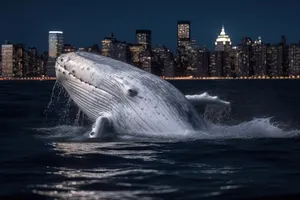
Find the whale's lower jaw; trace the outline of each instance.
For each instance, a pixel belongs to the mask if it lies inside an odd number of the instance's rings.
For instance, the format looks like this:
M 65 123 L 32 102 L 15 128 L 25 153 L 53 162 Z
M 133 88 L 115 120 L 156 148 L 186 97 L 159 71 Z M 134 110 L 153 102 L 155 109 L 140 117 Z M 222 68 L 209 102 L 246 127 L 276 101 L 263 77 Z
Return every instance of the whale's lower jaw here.
M 64 88 L 81 111 L 91 119 L 89 120 L 95 121 L 101 112 L 109 112 L 111 109 L 111 104 L 103 103 L 104 102 L 111 102 L 111 98 L 108 94 L 104 92 L 92 85 L 88 84 L 72 75 L 66 73 L 62 73 L 58 71 L 57 72 L 56 74 L 57 80 Z

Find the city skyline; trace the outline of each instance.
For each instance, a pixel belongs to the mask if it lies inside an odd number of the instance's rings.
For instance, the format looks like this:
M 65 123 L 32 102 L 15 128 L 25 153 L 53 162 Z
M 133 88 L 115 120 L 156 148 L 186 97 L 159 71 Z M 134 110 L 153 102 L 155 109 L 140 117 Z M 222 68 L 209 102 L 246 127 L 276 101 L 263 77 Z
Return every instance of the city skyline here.
M 203 77 L 291 77 L 300 75 L 300 42 L 288 42 L 285 35 L 281 35 L 281 39 L 273 43 L 268 43 L 260 36 L 253 38 L 247 36 L 250 34 L 242 35 L 239 42 L 234 44 L 223 23 L 219 30 L 219 34 L 215 37 L 214 48 L 205 48 L 208 46 L 201 46 L 193 35 L 194 28 L 190 20 L 177 20 L 176 41 L 176 51 L 163 43 L 158 45 L 153 44 L 153 33 L 151 29 L 135 29 L 135 41 L 122 40 L 112 32 L 101 40 L 102 43 L 94 42 L 87 46 L 76 46 L 76 44 L 66 42 L 65 38 L 70 37 L 63 30 L 57 29 L 48 31 L 48 53 L 40 54 L 37 49 L 28 48 L 21 44 L 6 42 L 2 46 L 2 66 L 0 74 L 4 77 L 14 77 L 41 76 L 55 77 L 55 68 L 56 58 L 63 53 L 78 51 L 85 51 L 90 52 L 115 59 L 132 65 L 155 75 L 165 77 L 178 77 L 182 76 Z
M 158 76 L 169 77 L 191 76 L 200 77 L 291 77 L 300 75 L 300 43 L 296 44 L 288 44 L 285 36 L 281 36 L 280 42 L 273 44 L 264 44 L 261 38 L 254 40 L 248 37 L 244 37 L 238 45 L 233 46 L 229 34 L 228 36 L 223 25 L 219 34 L 215 41 L 215 46 L 214 50 L 203 49 L 198 46 L 196 41 L 191 38 L 192 27 L 190 21 L 177 21 L 177 48 L 176 52 L 172 52 L 166 46 L 152 46 L 152 30 L 136 30 L 136 41 L 133 43 L 118 40 L 113 33 L 101 41 L 102 49 L 96 44 L 82 48 L 77 48 L 69 44 L 64 43 L 64 35 L 63 31 L 49 31 L 48 43 L 50 52 L 39 55 L 37 49 L 32 47 L 27 50 L 22 44 L 11 44 L 7 42 L 2 45 L 2 66 L 0 74 L 4 77 L 25 77 L 42 76 L 55 77 L 55 71 L 54 66 L 57 58 L 60 54 L 77 51 L 85 51 L 116 59 L 130 64 Z
M 233 44 L 238 44 L 242 36 L 248 36 L 254 38 L 261 36 L 266 43 L 275 43 L 281 35 L 286 35 L 288 42 L 298 42 L 300 39 L 300 27 L 297 26 L 298 12 L 300 6 L 300 2 L 288 0 L 283 4 L 274 2 L 271 3 L 254 0 L 250 2 L 242 2 L 235 0 L 207 2 L 197 2 L 188 0 L 180 4 L 172 4 L 154 0 L 151 4 L 131 2 L 124 2 L 117 0 L 113 2 L 79 2 L 75 4 L 67 1 L 61 2 L 54 0 L 50 2 L 43 2 L 32 0 L 29 2 L 22 2 L 19 4 L 15 4 L 8 2 L 1 6 L 0 16 L 2 17 L 5 30 L 0 33 L 0 39 L 3 41 L 8 40 L 14 43 L 18 43 L 23 42 L 27 45 L 34 46 L 43 51 L 47 50 L 46 33 L 51 30 L 62 30 L 68 37 L 65 38 L 65 43 L 69 43 L 78 47 L 87 46 L 94 43 L 100 44 L 103 37 L 107 36 L 110 32 L 114 32 L 115 36 L 121 40 L 131 42 L 135 41 L 135 37 L 134 33 L 136 29 L 147 29 L 152 31 L 152 37 L 153 45 L 164 44 L 173 51 L 176 49 L 176 37 L 175 33 L 177 20 L 187 20 L 191 21 L 192 29 L 192 38 L 195 38 L 200 46 L 206 45 L 211 49 L 214 45 L 215 37 L 218 35 L 220 27 L 224 24 L 232 40 Z M 57 9 L 59 4 L 59 12 Z
M 205 44 L 201 45 L 196 38 L 192 36 L 193 30 L 193 25 L 191 21 L 187 20 L 177 20 L 175 24 L 176 29 L 179 22 L 190 22 L 190 41 L 194 40 L 200 48 L 206 48 L 211 51 L 215 50 L 216 43 L 216 39 L 221 36 L 223 31 L 225 35 L 224 29 L 226 29 L 226 37 L 229 37 L 230 42 L 231 46 L 236 46 L 240 44 L 243 38 L 247 37 L 252 39 L 253 41 L 259 39 L 265 44 L 276 44 L 280 42 L 280 38 L 284 35 L 287 39 L 287 44 L 293 44 L 300 43 L 300 34 L 299 36 L 299 40 L 294 41 L 288 40 L 288 38 L 285 34 L 277 35 L 274 42 L 269 42 L 268 38 L 263 38 L 259 35 L 256 37 L 252 37 L 248 34 L 241 36 L 239 40 L 235 42 L 233 42 L 230 32 L 224 24 L 221 24 L 218 31 L 216 31 L 213 41 L 210 46 Z M 7 39 L 2 42 L 2 44 L 8 42 L 12 44 L 22 44 L 26 48 L 37 48 L 40 54 L 44 52 L 49 52 L 49 33 L 67 35 L 63 30 L 57 29 L 52 29 L 46 32 L 47 37 L 45 37 L 45 42 L 48 46 L 44 49 L 40 49 L 34 45 L 28 44 L 24 42 L 16 42 L 12 40 Z M 71 45 L 77 48 L 86 48 L 92 45 L 97 44 L 102 49 L 102 43 L 103 39 L 109 37 L 113 34 L 114 37 L 119 39 L 123 36 L 117 37 L 114 32 L 107 32 L 109 33 L 97 41 L 81 46 L 76 45 L 76 43 L 64 42 L 68 40 L 69 35 L 63 38 L 63 43 L 67 45 Z M 132 34 L 134 39 L 130 41 L 126 40 L 119 40 L 131 44 L 136 43 L 137 38 L 136 37 L 137 32 L 145 30 L 146 31 L 150 31 L 151 36 L 153 38 L 153 31 L 149 29 L 135 29 Z M 153 42 L 152 38 L 150 42 L 153 46 L 161 46 L 161 45 L 165 46 L 173 52 L 175 53 L 177 51 L 178 43 L 178 36 L 176 36 L 174 44 L 176 45 L 172 48 L 163 43 L 158 44 Z M 176 30 L 177 34 L 177 28 Z

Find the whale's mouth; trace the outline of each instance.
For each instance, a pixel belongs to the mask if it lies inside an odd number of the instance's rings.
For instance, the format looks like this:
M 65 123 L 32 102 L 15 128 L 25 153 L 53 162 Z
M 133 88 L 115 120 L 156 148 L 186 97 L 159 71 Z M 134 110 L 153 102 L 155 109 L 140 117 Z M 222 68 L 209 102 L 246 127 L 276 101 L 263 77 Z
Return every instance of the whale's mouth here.
M 68 80 L 72 78 L 76 80 L 82 82 L 80 83 L 85 84 L 95 88 L 96 88 L 98 87 L 89 82 L 81 78 L 76 76 L 75 73 L 75 71 L 73 72 L 68 71 L 66 68 L 67 67 L 62 66 L 60 63 L 56 62 L 55 69 L 58 73 L 60 73 L 61 76 L 57 76 L 58 81 L 67 80 Z M 64 77 L 64 79 L 61 78 Z
M 55 68 L 56 72 L 57 81 L 61 84 L 71 98 L 79 108 L 82 112 L 86 114 L 90 120 L 94 121 L 98 117 L 100 112 L 110 112 L 112 108 L 112 105 L 117 105 L 120 100 L 118 93 L 116 93 L 111 89 L 107 89 L 105 83 L 100 86 L 93 84 L 85 79 L 81 78 L 81 74 L 75 75 L 76 74 L 71 72 L 74 68 L 64 67 L 63 63 L 56 62 Z M 89 74 L 83 74 L 84 76 Z

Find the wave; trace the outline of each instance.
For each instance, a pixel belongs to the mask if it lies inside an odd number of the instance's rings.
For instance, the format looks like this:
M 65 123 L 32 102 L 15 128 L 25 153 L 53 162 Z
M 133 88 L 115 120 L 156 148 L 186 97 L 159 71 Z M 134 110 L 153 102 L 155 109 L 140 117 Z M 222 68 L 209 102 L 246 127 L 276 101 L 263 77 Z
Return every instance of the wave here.
M 284 130 L 280 128 L 280 124 L 275 122 L 271 122 L 272 118 L 256 118 L 250 121 L 241 123 L 234 125 L 226 125 L 216 124 L 210 123 L 208 130 L 204 131 L 187 131 L 184 133 L 143 133 L 135 134 L 125 133 L 116 135 L 113 133 L 105 133 L 104 137 L 103 139 L 99 139 L 96 141 L 105 141 L 109 140 L 126 141 L 126 140 L 133 141 L 153 142 L 158 141 L 158 142 L 173 141 L 181 141 L 210 139 L 244 139 L 267 138 L 287 138 L 296 137 L 300 134 L 300 130 Z M 34 129 L 39 132 L 38 137 L 45 139 L 59 141 L 95 141 L 95 139 L 89 139 L 88 134 L 90 130 L 90 127 L 71 126 L 64 125 L 47 128 Z
M 59 141 L 83 141 L 88 139 L 88 132 L 87 128 L 78 126 L 62 125 L 59 126 L 43 128 L 39 128 L 33 129 L 38 132 L 37 137 L 43 139 Z

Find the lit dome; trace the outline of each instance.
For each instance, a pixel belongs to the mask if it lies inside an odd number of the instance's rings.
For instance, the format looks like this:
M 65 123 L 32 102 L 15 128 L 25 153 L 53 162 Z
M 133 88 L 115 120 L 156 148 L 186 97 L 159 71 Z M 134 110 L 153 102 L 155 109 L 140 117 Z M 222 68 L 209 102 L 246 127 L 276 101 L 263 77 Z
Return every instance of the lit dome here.
M 230 43 L 228 44 L 231 45 L 231 40 L 229 36 L 227 34 L 226 36 L 225 30 L 223 25 L 222 28 L 222 29 L 220 34 L 216 40 L 215 45 L 217 45 L 219 43 L 223 43 L 225 45 L 226 43 Z

